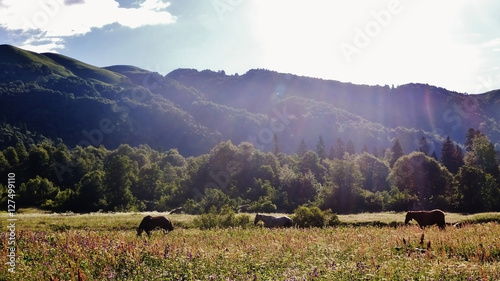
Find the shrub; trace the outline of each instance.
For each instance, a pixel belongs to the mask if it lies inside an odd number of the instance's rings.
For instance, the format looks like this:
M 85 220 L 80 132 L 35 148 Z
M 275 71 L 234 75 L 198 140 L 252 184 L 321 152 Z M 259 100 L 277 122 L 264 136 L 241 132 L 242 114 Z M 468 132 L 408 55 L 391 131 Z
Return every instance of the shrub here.
M 293 220 L 296 225 L 300 227 L 323 227 L 325 224 L 325 217 L 323 212 L 317 207 L 313 207 L 299 206 L 294 212 Z
M 337 226 L 341 223 L 337 215 L 338 214 L 332 213 L 331 209 L 329 209 L 324 211 L 323 212 L 323 213 L 327 219 L 327 226 Z
M 71 229 L 71 226 L 70 226 L 65 223 L 61 223 L 63 224 L 51 224 L 50 227 L 52 231 L 57 232 L 63 232 Z
M 208 213 L 200 215 L 197 219 L 196 217 L 193 222 L 195 226 L 201 229 L 223 228 L 238 227 L 247 227 L 250 223 L 250 217 L 247 215 L 236 215 L 234 211 L 230 206 L 226 205 L 218 213 L 216 207 L 214 206 L 211 207 Z
M 259 213 L 259 212 L 266 213 L 272 213 L 277 211 L 277 207 L 275 204 L 274 205 L 270 199 L 264 197 L 260 197 L 258 201 L 252 202 L 248 208 L 248 212 L 252 212 Z
M 300 206 L 294 211 L 293 220 L 295 225 L 299 227 L 317 227 L 332 226 L 336 226 L 340 224 L 340 222 L 337 215 L 332 213 L 330 209 L 323 211 L 318 207 L 314 207 Z

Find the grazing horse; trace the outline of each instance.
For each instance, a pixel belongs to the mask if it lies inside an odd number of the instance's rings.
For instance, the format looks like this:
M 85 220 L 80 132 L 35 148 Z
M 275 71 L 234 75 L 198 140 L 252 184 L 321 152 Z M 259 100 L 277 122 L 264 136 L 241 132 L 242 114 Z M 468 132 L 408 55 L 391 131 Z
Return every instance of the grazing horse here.
M 408 224 L 412 219 L 416 220 L 419 225 L 422 229 L 426 226 L 431 225 L 438 224 L 439 228 L 444 229 L 446 225 L 445 220 L 445 216 L 444 212 L 438 209 L 434 209 L 436 210 L 428 211 L 409 211 L 406 215 L 405 224 Z
M 256 216 L 254 222 L 255 226 L 259 221 L 263 222 L 265 227 L 271 228 L 278 227 L 290 227 L 294 224 L 293 223 L 292 219 L 286 216 L 278 217 L 256 214 Z
M 159 216 L 153 217 L 149 215 L 145 217 L 144 217 L 139 226 L 137 229 L 137 236 L 141 236 L 143 231 L 145 231 L 149 238 L 151 230 L 155 229 L 156 228 L 161 228 L 168 232 L 174 230 L 173 226 L 171 222 L 168 218 L 161 216 Z

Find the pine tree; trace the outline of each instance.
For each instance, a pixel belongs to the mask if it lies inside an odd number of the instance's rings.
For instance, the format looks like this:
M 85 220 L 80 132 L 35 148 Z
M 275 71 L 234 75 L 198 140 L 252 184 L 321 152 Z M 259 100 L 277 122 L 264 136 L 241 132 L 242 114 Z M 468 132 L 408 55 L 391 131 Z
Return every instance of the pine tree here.
M 297 153 L 299 157 L 302 157 L 307 151 L 307 146 L 303 138 L 299 146 Z
M 327 157 L 325 144 L 323 139 L 321 135 L 319 136 L 319 140 L 316 146 L 316 152 L 320 159 L 325 159 Z
M 419 142 L 419 151 L 424 153 L 424 154 L 428 156 L 430 151 L 429 146 L 428 147 L 427 141 L 425 137 L 422 137 Z
M 438 157 L 435 151 L 433 151 L 433 154 L 432 152 L 431 157 L 437 161 L 438 161 Z
M 339 138 L 338 138 L 335 145 L 335 158 L 339 159 L 343 159 L 345 151 L 344 145 L 343 141 Z
M 456 154 L 455 147 L 451 140 L 449 136 L 448 136 L 446 140 L 443 144 L 441 151 L 441 161 L 440 161 L 451 173 L 456 174 L 458 171 L 458 164 L 456 160 Z
M 281 151 L 280 152 L 279 140 L 278 136 L 275 134 L 273 135 L 273 139 L 274 145 L 273 154 L 277 156 Z
M 349 139 L 349 140 L 346 146 L 346 152 L 350 154 L 351 155 L 352 155 L 356 154 L 355 149 L 353 142 Z
M 336 152 L 333 145 L 330 148 L 328 158 L 331 160 L 335 159 L 336 153 Z
M 395 142 L 392 148 L 391 147 L 392 156 L 390 160 L 390 164 L 392 168 L 393 167 L 395 162 L 402 156 L 404 155 L 403 150 L 398 138 L 396 138 Z
M 465 164 L 464 159 L 464 154 L 462 148 L 458 145 L 456 145 L 455 149 L 455 153 L 454 157 L 457 164 L 458 169 L 457 170 Z
M 368 148 L 366 144 L 363 146 L 362 154 L 363 153 L 368 153 Z
M 481 134 L 479 130 L 477 131 L 476 131 L 472 128 L 470 128 L 466 134 L 465 146 L 466 152 L 471 151 L 472 151 L 473 139 L 477 136 Z

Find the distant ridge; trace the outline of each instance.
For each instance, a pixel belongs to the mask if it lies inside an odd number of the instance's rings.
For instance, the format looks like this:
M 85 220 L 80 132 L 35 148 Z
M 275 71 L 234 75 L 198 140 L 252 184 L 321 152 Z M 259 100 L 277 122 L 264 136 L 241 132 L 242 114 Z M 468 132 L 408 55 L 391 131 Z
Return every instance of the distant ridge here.
M 39 54 L 34 52 L 28 51 L 9 45 L 0 45 L 0 63 L 17 65 L 21 66 L 27 70 L 26 73 L 29 73 L 29 66 L 39 68 L 45 74 L 49 74 L 58 75 L 64 77 L 72 76 L 84 79 L 95 79 L 102 82 L 110 84 L 117 84 L 127 77 L 114 72 L 87 64 L 77 60 L 59 54 L 51 53 L 45 53 Z M 31 75 L 34 78 L 39 77 L 39 72 Z M 40 68 L 44 65 L 43 69 Z M 29 75 L 24 77 L 29 77 Z
M 264 151 L 271 151 L 273 133 L 279 137 L 281 151 L 294 154 L 303 139 L 312 150 L 321 135 L 328 148 L 339 140 L 346 142 L 350 139 L 358 152 L 365 147 L 371 151 L 374 147 L 382 151 L 391 146 L 397 137 L 407 153 L 418 148 L 420 138 L 425 137 L 432 151 L 440 154 L 441 145 L 448 135 L 458 145 L 463 145 L 468 128 L 480 129 L 500 149 L 500 89 L 477 95 L 468 95 L 425 84 L 412 83 L 398 86 L 370 86 L 306 77 L 263 69 L 252 69 L 243 74 L 226 75 L 224 71 L 177 69 L 164 76 L 154 72 L 129 65 L 116 65 L 105 67 L 97 67 L 63 55 L 51 53 L 39 54 L 8 45 L 0 45 L 0 149 L 13 144 L 19 139 L 31 144 L 36 138 L 59 139 L 71 147 L 81 144 L 102 145 L 112 149 L 125 143 L 135 146 L 146 144 L 156 149 L 176 148 L 184 155 L 197 155 L 208 152 L 220 141 L 230 140 L 235 144 L 248 141 Z M 113 130 L 102 129 L 102 124 L 108 124 Z
M 117 84 L 123 81 L 126 77 L 115 72 L 107 70 L 106 68 L 101 68 L 91 65 L 82 62 L 59 54 L 49 53 L 43 53 L 43 55 L 51 59 L 73 73 L 74 75 L 82 78 L 91 79 L 95 79 L 106 83 L 113 84 Z

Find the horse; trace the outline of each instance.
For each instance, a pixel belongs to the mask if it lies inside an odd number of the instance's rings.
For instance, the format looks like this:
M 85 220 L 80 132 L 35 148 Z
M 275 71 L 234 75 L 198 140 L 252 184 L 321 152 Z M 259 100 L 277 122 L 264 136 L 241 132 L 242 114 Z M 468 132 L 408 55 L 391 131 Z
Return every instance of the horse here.
M 184 208 L 181 206 L 182 207 L 178 207 L 174 209 L 173 209 L 168 213 L 170 214 L 182 214 L 184 212 Z
M 264 215 L 260 214 L 256 214 L 255 221 L 254 219 L 254 223 L 256 226 L 258 222 L 261 221 L 263 222 L 265 227 L 271 228 L 278 227 L 292 227 L 293 223 L 292 219 L 286 216 L 278 217 Z
M 137 236 L 141 236 L 143 231 L 145 231 L 148 237 L 150 237 L 150 233 L 152 229 L 158 228 L 162 228 L 165 232 L 173 231 L 173 226 L 170 220 L 167 218 L 163 216 L 159 216 L 153 217 L 149 215 L 145 217 L 144 217 L 141 222 L 138 228 L 137 229 Z
M 411 211 L 407 212 L 405 222 L 405 224 L 407 224 L 413 219 L 417 222 L 422 229 L 426 226 L 437 224 L 439 228 L 444 229 L 446 225 L 445 220 L 445 213 L 438 209 L 434 209 L 436 210 L 428 211 Z

